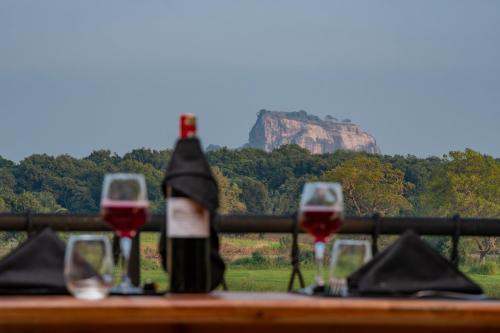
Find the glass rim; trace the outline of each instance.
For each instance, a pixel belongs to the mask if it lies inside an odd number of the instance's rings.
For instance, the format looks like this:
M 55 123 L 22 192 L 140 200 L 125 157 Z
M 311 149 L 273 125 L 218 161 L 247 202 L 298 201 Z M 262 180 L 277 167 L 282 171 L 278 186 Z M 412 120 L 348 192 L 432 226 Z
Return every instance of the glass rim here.
M 145 178 L 144 174 L 143 173 L 139 173 L 129 172 L 131 173 L 125 172 L 119 172 L 113 173 L 115 172 L 111 172 L 109 173 L 105 173 L 104 176 L 105 177 L 127 178 L 135 177 L 140 178 Z
M 330 181 L 306 181 L 304 184 L 304 185 L 309 184 L 313 184 L 318 185 L 323 184 L 328 185 L 332 185 L 337 186 L 337 185 L 341 186 L 342 184 L 340 182 Z
M 347 239 L 335 239 L 334 242 L 334 247 L 335 245 L 335 244 L 348 245 L 366 245 L 370 246 L 371 245 L 370 241 L 366 240 Z
M 304 183 L 300 197 L 299 206 L 299 211 L 307 210 L 328 211 L 334 209 L 343 214 L 344 208 L 343 188 L 341 183 L 337 182 L 319 181 L 315 182 L 306 182 Z M 325 200 L 325 202 L 314 202 L 314 199 L 325 198 L 325 194 L 318 193 L 316 192 L 320 189 L 326 190 L 332 194 L 333 194 L 335 200 Z
M 149 204 L 148 198 L 148 194 L 146 178 L 143 173 L 129 173 L 119 172 L 117 173 L 108 173 L 104 174 L 102 182 L 102 186 L 100 203 L 102 205 L 104 201 L 109 200 L 108 195 L 109 187 L 112 182 L 116 180 L 131 180 L 136 181 L 139 185 L 139 191 L 138 196 L 136 200 L 129 200 L 134 202 L 141 201 L 145 202 Z M 112 200 L 115 201 L 127 201 L 125 200 Z
M 357 246 L 364 249 L 365 255 L 364 262 L 370 261 L 373 255 L 370 241 L 366 240 L 344 239 L 336 239 L 331 249 L 330 270 L 332 270 L 336 263 L 338 258 L 338 253 L 339 249 L 343 246 Z
M 111 264 L 113 264 L 112 251 L 111 243 L 109 237 L 102 235 L 82 234 L 84 235 L 74 235 L 70 236 L 66 245 L 65 252 L 65 273 L 66 271 L 66 266 L 70 259 L 71 252 L 75 250 L 77 243 L 81 242 L 94 243 L 98 243 L 102 244 L 104 248 L 104 252 L 103 254 L 106 260 L 110 260 Z
M 81 235 L 71 235 L 68 240 L 68 244 L 73 242 L 80 241 L 104 241 L 105 243 L 109 243 L 110 241 L 108 237 L 104 235 L 96 235 L 88 234 L 85 234 Z
M 309 210 L 321 212 L 322 211 L 326 211 L 324 212 L 331 211 L 336 211 L 344 213 L 343 212 L 343 207 L 338 207 L 341 205 L 316 205 L 304 204 L 299 207 L 299 211 Z
M 356 246 L 360 249 L 364 249 L 363 253 L 364 252 L 362 261 L 363 263 L 357 268 L 354 271 L 371 260 L 373 257 L 373 255 L 370 241 L 366 240 L 346 239 L 336 239 L 332 247 L 331 251 L 331 255 L 329 265 L 329 279 L 335 278 L 338 260 L 339 260 L 341 250 L 340 250 L 343 246 L 350 247 Z

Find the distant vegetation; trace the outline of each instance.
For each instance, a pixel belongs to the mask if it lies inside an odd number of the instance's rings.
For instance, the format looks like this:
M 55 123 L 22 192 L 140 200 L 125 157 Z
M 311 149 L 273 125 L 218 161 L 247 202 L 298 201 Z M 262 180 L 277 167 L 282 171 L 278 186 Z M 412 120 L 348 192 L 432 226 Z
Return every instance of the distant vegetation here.
M 287 118 L 305 122 L 309 121 L 314 122 L 322 122 L 322 119 L 318 116 L 307 113 L 308 112 L 304 110 L 294 111 L 276 111 L 261 109 L 257 114 L 258 118 L 266 114 L 277 114 L 283 116 Z M 334 117 L 330 115 L 326 115 L 325 118 L 326 121 L 339 122 L 339 119 Z M 352 123 L 351 119 L 346 118 L 341 121 L 343 123 Z
M 310 114 L 306 113 L 308 112 L 304 110 L 294 111 L 289 112 L 287 111 L 274 111 L 262 109 L 258 112 L 257 116 L 260 117 L 267 113 L 279 114 L 280 115 L 287 117 L 288 119 L 292 119 L 302 121 L 310 121 L 321 122 L 321 119 L 317 116 Z
M 295 145 L 288 145 L 269 153 L 258 149 L 248 148 L 234 150 L 225 148 L 209 152 L 207 156 L 219 183 L 222 197 L 221 212 L 288 214 L 296 210 L 303 183 L 312 180 L 338 181 L 343 184 L 347 215 L 367 215 L 377 211 L 386 215 L 449 216 L 456 213 L 466 216 L 500 217 L 500 160 L 491 157 L 472 150 L 451 152 L 443 157 L 418 158 L 414 156 L 369 155 L 350 151 L 338 151 L 332 154 L 314 155 Z M 139 172 L 146 176 L 153 211 L 160 212 L 164 208 L 160 185 L 172 150 L 137 149 L 120 156 L 107 150 L 95 151 L 85 158 L 75 158 L 68 155 L 53 156 L 45 155 L 32 155 L 17 163 L 0 157 L 0 211 L 23 212 L 28 209 L 36 212 L 61 211 L 81 213 L 98 211 L 103 175 L 108 172 Z

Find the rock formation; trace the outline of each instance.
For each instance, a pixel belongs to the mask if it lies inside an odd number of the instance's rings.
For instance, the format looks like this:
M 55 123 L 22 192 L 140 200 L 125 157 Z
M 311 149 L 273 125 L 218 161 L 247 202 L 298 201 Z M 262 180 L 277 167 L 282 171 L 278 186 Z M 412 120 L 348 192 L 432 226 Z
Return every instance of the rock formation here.
M 316 116 L 308 114 L 306 111 L 290 112 L 273 111 L 261 110 L 258 114 L 258 118 L 249 135 L 249 141 L 248 146 L 262 149 L 270 151 L 286 144 L 296 144 L 308 150 L 314 154 L 330 153 L 340 149 L 359 151 L 364 151 L 368 153 L 379 154 L 380 150 L 373 136 L 363 131 L 355 124 L 348 119 L 340 121 L 332 116 L 328 116 L 323 120 Z

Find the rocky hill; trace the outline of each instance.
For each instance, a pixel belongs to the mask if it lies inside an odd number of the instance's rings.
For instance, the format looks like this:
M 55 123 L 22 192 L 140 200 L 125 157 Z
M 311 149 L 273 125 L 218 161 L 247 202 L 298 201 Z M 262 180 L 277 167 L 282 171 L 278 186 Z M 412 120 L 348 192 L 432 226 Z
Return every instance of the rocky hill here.
M 319 154 L 333 152 L 340 149 L 369 152 L 367 153 L 379 154 L 380 150 L 373 136 L 361 130 L 358 126 L 347 119 L 341 121 L 331 116 L 321 119 L 304 111 L 290 112 L 273 111 L 261 110 L 258 114 L 258 118 L 249 135 L 249 141 L 248 146 L 262 149 L 270 151 L 286 144 L 297 144 L 315 154 Z

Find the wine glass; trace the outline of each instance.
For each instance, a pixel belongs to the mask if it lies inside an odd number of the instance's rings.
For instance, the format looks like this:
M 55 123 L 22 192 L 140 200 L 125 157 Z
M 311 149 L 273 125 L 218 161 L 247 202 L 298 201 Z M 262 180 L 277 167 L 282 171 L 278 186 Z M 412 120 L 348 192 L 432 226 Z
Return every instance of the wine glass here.
M 104 220 L 111 225 L 116 234 L 119 238 L 121 252 L 123 257 L 123 270 L 121 283 L 112 291 L 117 293 L 128 294 L 140 293 L 141 289 L 133 286 L 128 275 L 128 266 L 131 250 L 132 238 L 136 235 L 137 231 L 146 221 L 148 217 L 148 209 L 149 203 L 147 199 L 147 194 L 145 178 L 143 174 L 115 173 L 113 174 L 106 174 L 104 180 L 101 201 L 101 213 Z
M 304 185 L 300 203 L 299 216 L 299 220 L 302 227 L 304 229 L 314 237 L 314 252 L 317 269 L 312 291 L 324 291 L 323 267 L 325 244 L 328 237 L 339 229 L 342 223 L 343 217 L 343 199 L 341 186 L 339 183 L 325 182 L 309 182 Z
M 361 240 L 343 239 L 341 240 L 336 240 L 333 247 L 330 262 L 329 285 L 329 294 L 336 296 L 347 296 L 348 292 L 347 283 L 347 277 L 363 265 L 369 261 L 372 257 L 370 242 L 366 240 Z
M 108 238 L 104 236 L 90 235 L 70 236 L 66 249 L 64 271 L 64 277 L 67 289 L 77 298 L 85 300 L 98 300 L 107 296 L 112 287 L 113 275 L 113 265 L 111 245 Z

